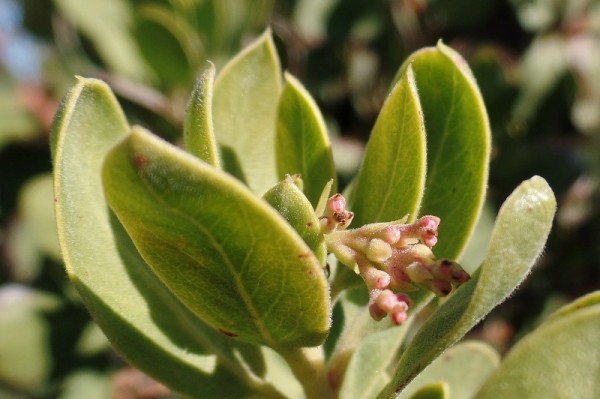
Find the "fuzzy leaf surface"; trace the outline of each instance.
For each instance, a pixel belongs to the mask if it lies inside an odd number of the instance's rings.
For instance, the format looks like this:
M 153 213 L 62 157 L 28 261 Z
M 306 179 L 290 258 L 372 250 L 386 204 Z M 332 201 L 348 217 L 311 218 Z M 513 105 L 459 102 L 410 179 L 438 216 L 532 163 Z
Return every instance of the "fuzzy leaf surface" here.
M 411 221 L 415 218 L 421 202 L 425 182 L 426 160 L 425 128 L 423 124 L 423 117 L 413 73 L 409 67 L 392 89 L 377 119 L 367 145 L 364 160 L 352 192 L 350 209 L 354 212 L 353 226 L 360 226 L 367 223 L 397 220 L 409 214 Z
M 277 212 L 230 175 L 211 167 L 137 126 L 129 136 L 109 153 L 104 164 L 103 179 L 107 201 L 125 227 L 141 254 L 155 272 L 177 297 L 202 319 L 225 334 L 251 343 L 267 345 L 274 348 L 318 345 L 325 339 L 329 326 L 329 303 L 327 283 L 320 263 L 305 242 Z
M 415 53 L 409 57 L 399 73 L 400 78 L 407 70 L 412 67 L 424 116 L 427 135 L 427 177 L 424 195 L 420 213 L 435 215 L 442 219 L 439 229 L 439 241 L 434 250 L 437 257 L 453 259 L 458 259 L 474 229 L 483 204 L 487 182 L 490 147 L 490 131 L 487 113 L 479 89 L 465 60 L 456 52 L 440 42 L 437 47 L 426 48 Z
M 414 379 L 401 394 L 397 396 L 397 399 L 411 398 L 421 387 L 437 382 L 445 382 L 448 386 L 451 399 L 471 399 L 488 378 L 498 367 L 500 363 L 500 355 L 488 345 L 477 341 L 467 341 L 451 348 L 439 357 Z
M 427 319 L 403 354 L 397 367 L 393 381 L 379 397 L 390 398 L 395 392 L 399 392 L 428 365 L 445 350 L 457 341 L 496 306 L 500 303 L 524 280 L 543 248 L 551 227 L 556 208 L 556 201 L 552 191 L 543 178 L 536 176 L 524 182 L 512 193 L 501 207 L 493 230 L 488 253 L 482 265 L 469 281 L 458 288 L 454 294 Z
M 353 353 L 344 376 L 344 381 L 340 390 L 340 399 L 370 399 L 375 397 L 390 380 L 389 367 L 397 357 L 398 352 L 412 323 L 408 322 L 399 327 L 390 325 L 388 321 L 379 321 L 380 326 L 383 330 L 374 332 L 360 341 Z M 367 313 L 363 311 L 358 317 L 364 317 Z
M 186 115 L 184 123 L 183 136 L 184 142 L 187 150 L 205 162 L 216 167 L 220 165 L 218 149 L 214 133 L 212 111 L 213 81 L 214 83 L 215 69 L 214 64 L 211 63 L 198 79 L 192 92 L 187 106 Z
M 311 204 L 305 195 L 295 183 L 291 176 L 288 176 L 283 180 L 264 194 L 263 199 L 283 216 L 285 220 L 289 223 L 311 249 L 323 267 L 325 266 L 327 254 L 327 250 L 323 235 L 321 231 L 320 223 Z
M 600 397 L 600 330 L 600 304 L 597 303 L 564 313 L 559 317 L 550 319 L 520 341 L 511 351 L 505 359 L 500 368 L 488 381 L 475 398 L 479 399 L 502 398 L 521 398 L 525 399 L 542 398 L 572 398 L 591 399 Z
M 280 180 L 287 175 L 300 174 L 304 182 L 304 192 L 314 208 L 317 204 L 322 191 L 329 180 L 336 178 L 336 174 L 331 147 L 324 121 L 319 109 L 314 100 L 298 80 L 286 72 L 284 85 L 279 102 L 277 114 L 276 143 L 276 150 L 277 168 Z M 335 183 L 332 191 L 336 192 Z
M 238 345 L 207 326 L 172 295 L 141 258 L 123 228 L 109 210 L 104 198 L 101 182 L 102 161 L 108 150 L 129 131 L 129 126 L 114 96 L 106 84 L 95 79 L 81 79 L 64 98 L 54 123 L 52 141 L 56 216 L 60 244 L 68 275 L 93 317 L 120 353 L 134 365 L 179 393 L 192 396 L 200 394 L 215 397 L 231 398 L 260 396 L 250 385 L 248 374 L 237 360 L 234 351 Z M 272 392 L 261 391 L 269 397 L 279 397 Z M 252 356 L 260 359 L 260 353 Z
M 255 193 L 262 194 L 277 182 L 275 151 L 275 126 L 277 106 L 281 89 L 281 68 L 270 31 L 268 29 L 263 35 L 243 50 L 226 65 L 218 75 L 215 81 L 213 99 L 213 118 L 215 134 L 219 143 L 235 153 L 250 187 Z

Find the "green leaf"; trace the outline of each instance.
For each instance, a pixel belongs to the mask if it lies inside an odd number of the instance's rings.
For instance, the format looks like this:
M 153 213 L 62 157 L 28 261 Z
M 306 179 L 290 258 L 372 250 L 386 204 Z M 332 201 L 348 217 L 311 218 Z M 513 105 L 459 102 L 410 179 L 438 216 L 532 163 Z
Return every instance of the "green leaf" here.
M 212 166 L 219 167 L 220 162 L 219 157 L 218 148 L 214 134 L 212 114 L 212 107 L 213 85 L 215 70 L 214 64 L 210 63 L 209 67 L 205 70 L 197 81 L 189 100 L 187 107 L 187 111 L 184 123 L 183 136 L 186 149 L 191 153 Z
M 580 309 L 598 304 L 600 303 L 600 291 L 595 291 L 579 298 L 562 307 L 550 315 L 543 323 L 547 323 L 550 321 L 572 313 Z
M 84 397 L 88 399 L 101 399 L 113 396 L 112 376 L 95 371 L 83 369 L 79 369 L 69 375 L 61 384 L 61 393 L 58 399 L 76 399 Z
M 391 326 L 387 322 L 379 322 L 388 328 L 369 335 L 360 342 L 353 353 L 344 376 L 344 381 L 340 390 L 340 399 L 370 399 L 375 397 L 390 380 L 389 368 L 393 363 L 412 323 L 408 322 L 400 326 Z M 366 311 L 359 316 L 368 316 Z
M 495 224 L 486 258 L 479 270 L 473 275 L 470 281 L 458 288 L 454 294 L 425 322 L 403 354 L 397 367 L 392 384 L 388 385 L 380 398 L 390 398 L 394 391 L 400 392 L 423 369 L 447 348 L 457 341 L 492 309 L 504 300 L 524 279 L 542 250 L 550 230 L 556 207 L 556 201 L 550 188 L 543 178 L 536 176 L 524 182 L 510 195 L 501 208 Z
M 109 88 L 101 80 L 81 79 L 65 97 L 54 123 L 52 142 L 54 166 L 55 201 L 59 239 L 68 275 L 94 318 L 119 352 L 139 369 L 164 383 L 177 392 L 193 396 L 202 395 L 235 398 L 252 396 L 250 377 L 235 356 L 236 345 L 229 339 L 205 325 L 171 294 L 141 258 L 122 227 L 108 210 L 101 184 L 101 169 L 102 161 L 108 149 L 128 132 L 129 128 L 121 109 Z M 269 389 L 257 384 L 256 389 Z
M 451 398 L 448 386 L 445 382 L 435 382 L 428 385 L 424 386 L 411 396 L 410 399 L 447 399 Z
M 282 215 L 301 237 L 313 252 L 323 267 L 325 266 L 327 254 L 327 250 L 323 235 L 321 231 L 321 225 L 310 202 L 294 181 L 293 177 L 287 176 L 284 180 L 265 193 L 263 199 Z
M 479 389 L 500 364 L 500 356 L 492 347 L 481 342 L 473 341 L 467 341 L 449 349 L 428 366 L 423 372 L 418 375 L 396 399 L 412 398 L 415 393 L 423 387 L 436 382 L 446 382 L 450 396 L 453 399 L 472 399 Z
M 439 42 L 437 47 L 428 48 L 418 51 L 411 56 L 399 72 L 401 77 L 410 66 L 414 71 L 419 96 L 424 115 L 427 137 L 427 159 L 428 172 L 421 213 L 435 215 L 441 218 L 439 230 L 439 241 L 434 250 L 436 256 L 443 258 L 458 259 L 474 229 L 483 204 L 487 182 L 490 147 L 490 130 L 487 114 L 480 92 L 465 60 L 455 51 Z
M 42 252 L 57 261 L 61 261 L 60 249 L 57 235 L 54 211 L 53 190 L 53 180 L 51 174 L 45 174 L 34 177 L 27 181 L 19 195 L 19 210 L 27 227 L 31 234 L 31 237 Z
M 107 201 L 127 230 L 141 254 L 153 270 L 181 301 L 205 321 L 225 334 L 249 342 L 267 345 L 274 348 L 318 345 L 325 339 L 329 326 L 329 303 L 327 282 L 319 262 L 308 246 L 279 214 L 230 175 L 213 168 L 140 128 L 134 128 L 128 138 L 109 152 L 104 165 L 103 180 Z
M 0 289 L 0 344 L 0 381 L 14 388 L 30 393 L 41 393 L 52 373 L 52 349 L 50 345 L 51 328 L 48 322 L 41 312 L 56 310 L 60 305 L 60 301 L 52 295 L 17 284 L 5 284 Z M 40 396 L 35 394 L 29 396 Z
M 301 174 L 304 184 L 304 192 L 314 207 L 318 203 L 322 190 L 330 180 L 334 179 L 334 192 L 336 192 L 335 183 L 336 174 L 331 147 L 327 133 L 326 127 L 319 109 L 314 100 L 298 80 L 289 74 L 285 72 L 285 84 L 280 98 L 277 112 L 276 137 L 276 155 L 278 177 L 283 178 L 287 175 Z
M 233 150 L 238 158 L 249 185 L 254 192 L 262 194 L 277 182 L 275 154 L 275 126 L 277 105 L 281 89 L 281 68 L 270 30 L 267 30 L 261 37 L 247 47 L 228 63 L 218 75 L 215 81 L 213 103 L 213 117 L 215 134 L 220 144 Z
M 380 113 L 373 129 L 367 146 L 364 160 L 352 192 L 350 209 L 355 213 L 353 224 L 357 226 L 374 222 L 385 222 L 399 219 L 409 214 L 412 221 L 417 215 L 423 193 L 426 168 L 425 160 L 426 154 L 425 131 L 419 97 L 410 66 L 393 88 Z
M 600 384 L 599 380 L 600 360 L 600 304 L 596 303 L 563 314 L 546 322 L 524 338 L 514 347 L 505 359 L 500 368 L 488 381 L 475 398 L 479 399 L 500 398 L 571 398 L 592 399 L 600 397 Z
M 76 0 L 56 0 L 55 4 L 92 42 L 102 59 L 114 70 L 119 73 L 139 81 L 147 77 L 147 67 L 143 60 L 130 31 L 132 24 L 133 12 L 129 3 L 117 0 L 90 0 L 83 2 Z

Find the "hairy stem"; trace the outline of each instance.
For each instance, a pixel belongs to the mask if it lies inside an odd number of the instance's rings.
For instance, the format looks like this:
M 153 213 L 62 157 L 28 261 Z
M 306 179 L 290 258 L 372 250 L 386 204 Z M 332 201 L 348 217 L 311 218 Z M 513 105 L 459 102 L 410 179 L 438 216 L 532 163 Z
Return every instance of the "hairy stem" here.
M 326 371 L 323 351 L 322 347 L 316 347 L 312 348 L 286 349 L 278 349 L 278 353 L 286 360 L 295 376 L 303 387 L 307 399 L 335 399 L 335 395 L 328 381 Z

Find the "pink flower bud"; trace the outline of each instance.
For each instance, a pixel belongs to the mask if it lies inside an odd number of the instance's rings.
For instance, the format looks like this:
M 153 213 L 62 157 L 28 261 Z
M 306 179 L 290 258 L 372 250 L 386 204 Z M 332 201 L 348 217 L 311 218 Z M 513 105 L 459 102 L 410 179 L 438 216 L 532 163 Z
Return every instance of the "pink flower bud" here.
M 333 214 L 345 212 L 346 208 L 346 201 L 344 197 L 340 194 L 338 193 L 334 195 L 328 200 L 327 207 Z
M 378 269 L 372 266 L 367 269 L 367 270 L 362 272 L 364 279 L 369 289 L 383 289 L 387 288 L 390 283 L 391 279 L 390 275 L 384 271 Z
M 377 303 L 374 302 L 369 305 L 369 312 L 372 318 L 377 321 L 381 320 L 388 314 L 380 308 L 377 304 Z

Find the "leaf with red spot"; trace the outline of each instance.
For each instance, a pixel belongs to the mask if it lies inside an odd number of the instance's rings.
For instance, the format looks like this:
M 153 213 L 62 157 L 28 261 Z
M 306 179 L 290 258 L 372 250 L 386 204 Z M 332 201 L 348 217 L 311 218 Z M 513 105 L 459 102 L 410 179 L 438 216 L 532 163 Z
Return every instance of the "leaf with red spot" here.
M 320 263 L 309 247 L 283 217 L 232 176 L 208 165 L 195 157 L 165 142 L 137 126 L 126 139 L 110 151 L 106 158 L 103 171 L 103 180 L 107 201 L 129 234 L 141 255 L 164 283 L 193 312 L 210 325 L 248 342 L 267 345 L 274 348 L 312 346 L 322 343 L 328 332 L 330 311 L 327 282 Z M 141 158 L 147 159 L 143 164 L 135 161 Z

